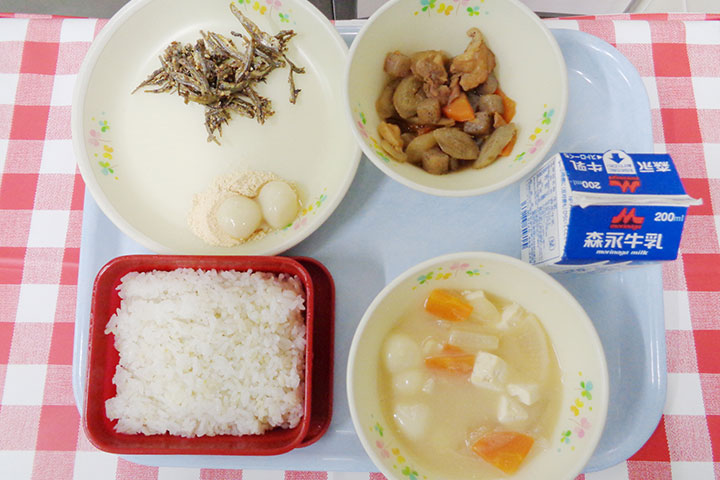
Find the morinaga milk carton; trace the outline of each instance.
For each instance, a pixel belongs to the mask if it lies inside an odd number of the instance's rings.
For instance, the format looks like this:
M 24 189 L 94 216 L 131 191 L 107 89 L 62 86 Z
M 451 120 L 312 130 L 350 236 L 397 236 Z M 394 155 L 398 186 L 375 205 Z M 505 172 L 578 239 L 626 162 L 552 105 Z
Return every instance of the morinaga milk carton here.
M 700 203 L 687 195 L 670 156 L 666 154 L 629 154 L 619 150 L 611 150 L 604 153 L 560 153 L 554 156 L 521 185 L 521 211 L 522 259 L 548 271 L 585 271 L 622 264 L 676 259 L 684 222 L 688 207 Z

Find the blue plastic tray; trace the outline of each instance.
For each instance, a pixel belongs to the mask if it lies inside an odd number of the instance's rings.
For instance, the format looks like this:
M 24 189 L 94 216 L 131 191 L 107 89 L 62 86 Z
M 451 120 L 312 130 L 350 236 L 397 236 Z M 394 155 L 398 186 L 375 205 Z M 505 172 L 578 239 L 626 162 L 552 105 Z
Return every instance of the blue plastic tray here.
M 349 192 L 337 210 L 319 230 L 286 254 L 312 256 L 326 265 L 334 277 L 337 291 L 334 396 L 334 418 L 327 433 L 316 444 L 275 457 L 129 456 L 131 462 L 160 466 L 341 471 L 376 471 L 355 435 L 347 404 L 345 376 L 349 347 L 356 326 L 373 297 L 391 280 L 416 263 L 444 253 L 479 249 L 520 257 L 519 187 L 515 185 L 485 196 L 472 198 L 439 198 L 411 190 L 390 179 L 364 159 Z M 585 471 L 603 470 L 628 458 L 644 444 L 659 422 L 665 401 L 666 375 L 662 277 L 659 265 L 622 271 L 576 275 L 560 275 L 555 277 L 573 293 L 593 320 L 605 348 L 611 383 L 609 415 L 603 437 Z M 598 38 L 577 31 L 553 30 L 568 65 L 570 99 L 567 119 L 553 151 L 603 151 L 616 147 L 631 152 L 653 152 L 650 110 L 645 88 L 636 70 L 616 49 Z M 86 192 L 79 269 L 77 311 L 73 365 L 73 389 L 80 407 L 86 372 L 88 327 L 92 283 L 97 272 L 107 261 L 119 255 L 150 252 L 124 236 L 102 213 Z M 359 29 L 355 26 L 337 27 L 349 43 Z

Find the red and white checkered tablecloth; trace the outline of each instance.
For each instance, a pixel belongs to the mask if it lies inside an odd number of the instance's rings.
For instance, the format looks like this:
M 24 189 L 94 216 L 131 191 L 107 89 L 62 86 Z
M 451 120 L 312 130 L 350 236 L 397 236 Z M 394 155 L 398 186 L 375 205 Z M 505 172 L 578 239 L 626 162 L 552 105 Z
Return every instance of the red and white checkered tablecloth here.
M 81 479 L 316 479 L 363 480 L 384 478 L 378 473 L 354 473 L 188 469 L 139 466 L 91 447 L 82 430 L 70 383 L 84 186 L 75 165 L 70 138 L 71 95 L 76 75 L 93 38 L 106 20 L 0 14 L 0 480 Z M 720 21 L 720 15 L 666 14 L 589 17 L 547 21 L 548 27 L 579 29 L 609 41 L 635 65 L 647 88 L 652 111 L 655 150 L 672 154 L 689 195 L 703 199 L 703 205 L 689 208 L 679 259 L 663 266 L 668 381 L 667 399 L 662 420 L 646 445 L 629 460 L 607 470 L 578 477 L 588 480 L 661 479 L 720 479 L 720 181 Z

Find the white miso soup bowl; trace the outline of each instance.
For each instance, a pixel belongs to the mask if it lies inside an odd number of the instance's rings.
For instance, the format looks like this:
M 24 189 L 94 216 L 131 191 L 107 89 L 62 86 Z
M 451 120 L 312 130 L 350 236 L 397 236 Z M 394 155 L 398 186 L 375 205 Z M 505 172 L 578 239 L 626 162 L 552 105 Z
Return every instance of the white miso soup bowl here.
M 410 188 L 437 196 L 473 196 L 492 192 L 518 181 L 533 170 L 546 156 L 560 132 L 566 115 L 568 100 L 568 85 L 566 63 L 555 37 L 536 15 L 519 0 L 465 0 L 461 2 L 446 0 L 390 0 L 372 15 L 352 43 L 345 81 L 346 111 L 350 117 L 355 137 L 367 158 L 388 176 Z M 470 168 L 444 175 L 433 175 L 413 165 L 392 160 L 380 147 L 377 127 L 381 120 L 375 110 L 375 103 L 388 79 L 382 68 L 386 53 L 397 50 L 409 54 L 424 50 L 442 50 L 453 57 L 464 51 L 471 39 L 465 34 L 471 27 L 478 27 L 496 58 L 496 73 L 501 89 L 518 104 L 513 121 L 518 127 L 517 141 L 510 154 L 481 169 Z
M 380 471 L 390 480 L 451 479 L 444 472 L 432 470 L 426 459 L 414 457 L 394 431 L 393 420 L 385 416 L 380 406 L 379 381 L 382 344 L 397 320 L 413 305 L 420 304 L 432 289 L 481 289 L 510 301 L 516 302 L 539 318 L 554 349 L 560 370 L 561 385 L 559 415 L 545 448 L 535 452 L 536 446 L 520 468 L 511 478 L 520 480 L 573 479 L 582 471 L 598 444 L 605 424 L 608 406 L 609 380 L 603 348 L 592 322 L 581 306 L 567 290 L 545 272 L 515 258 L 487 252 L 465 252 L 445 255 L 428 260 L 407 270 L 384 288 L 369 306 L 358 326 L 351 345 L 347 373 L 347 389 L 353 425 L 366 452 Z M 499 469 L 497 477 L 507 477 Z M 591 394 L 582 395 L 587 389 Z

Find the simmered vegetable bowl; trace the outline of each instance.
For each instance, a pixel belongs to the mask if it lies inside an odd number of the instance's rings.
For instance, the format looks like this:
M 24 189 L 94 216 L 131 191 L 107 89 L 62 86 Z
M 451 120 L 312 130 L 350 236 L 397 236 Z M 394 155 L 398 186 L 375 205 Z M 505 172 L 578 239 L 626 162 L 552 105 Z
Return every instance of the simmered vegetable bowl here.
M 517 126 L 511 122 L 515 112 L 515 102 L 502 91 L 494 72 L 496 64 L 495 55 L 488 47 L 480 30 L 474 27 L 466 31 L 471 40 L 464 52 L 452 58 L 441 50 L 426 50 L 407 55 L 399 51 L 388 52 L 383 67 L 389 79 L 374 105 L 381 120 L 378 126 L 381 147 L 393 159 L 419 166 L 429 173 L 439 175 L 469 167 L 483 168 L 494 162 L 499 156 L 509 154 L 517 136 Z

